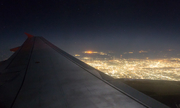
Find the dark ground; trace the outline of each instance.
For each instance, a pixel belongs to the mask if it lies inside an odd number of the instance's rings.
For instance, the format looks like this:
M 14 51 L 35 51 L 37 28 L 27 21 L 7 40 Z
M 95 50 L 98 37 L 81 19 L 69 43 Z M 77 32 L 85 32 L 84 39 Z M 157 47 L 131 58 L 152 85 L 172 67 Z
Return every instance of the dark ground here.
M 178 81 L 169 81 L 153 80 L 134 80 L 122 79 L 118 79 L 122 82 L 130 86 L 147 95 L 165 104 L 166 105 L 171 107 L 172 108 L 180 108 L 180 82 Z

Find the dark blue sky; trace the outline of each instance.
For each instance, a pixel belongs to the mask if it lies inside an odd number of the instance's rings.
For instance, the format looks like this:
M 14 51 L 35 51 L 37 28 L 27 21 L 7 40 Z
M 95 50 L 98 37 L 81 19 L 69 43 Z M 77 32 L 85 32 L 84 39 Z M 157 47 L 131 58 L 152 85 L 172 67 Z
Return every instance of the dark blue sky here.
M 178 49 L 180 45 L 180 0 L 42 0 L 29 0 L 18 0 L 14 1 L 4 0 L 0 0 L 0 51 L 6 53 L 10 54 L 8 52 L 9 48 L 17 46 L 22 44 L 26 38 L 24 31 L 31 34 L 45 37 L 48 40 L 69 53 L 73 53 L 77 51 L 90 50 L 110 51 L 119 52 L 135 50 L 147 50 L 149 49 L 156 50 L 172 48 Z

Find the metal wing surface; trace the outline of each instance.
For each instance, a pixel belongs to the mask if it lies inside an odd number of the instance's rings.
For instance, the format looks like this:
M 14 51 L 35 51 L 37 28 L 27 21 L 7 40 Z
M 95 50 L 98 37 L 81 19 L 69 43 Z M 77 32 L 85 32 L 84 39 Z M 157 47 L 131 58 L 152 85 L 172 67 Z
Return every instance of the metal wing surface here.
M 165 105 L 151 98 L 128 86 L 115 80 L 81 61 L 75 58 L 69 54 L 60 49 L 42 37 L 34 37 L 30 35 L 24 43 L 19 47 L 15 49 L 15 53 L 7 60 L 0 63 L 0 108 L 142 108 L 146 107 L 159 108 L 168 108 Z

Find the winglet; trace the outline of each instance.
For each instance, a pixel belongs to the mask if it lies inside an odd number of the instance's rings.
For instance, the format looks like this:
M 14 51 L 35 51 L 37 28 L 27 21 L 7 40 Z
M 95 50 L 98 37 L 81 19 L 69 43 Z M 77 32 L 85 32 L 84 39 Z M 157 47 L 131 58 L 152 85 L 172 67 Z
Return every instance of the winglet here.
M 11 49 L 10 50 L 10 51 L 15 52 L 21 47 L 16 47 Z
M 28 37 L 29 38 L 34 37 L 34 36 L 25 32 L 25 33 Z

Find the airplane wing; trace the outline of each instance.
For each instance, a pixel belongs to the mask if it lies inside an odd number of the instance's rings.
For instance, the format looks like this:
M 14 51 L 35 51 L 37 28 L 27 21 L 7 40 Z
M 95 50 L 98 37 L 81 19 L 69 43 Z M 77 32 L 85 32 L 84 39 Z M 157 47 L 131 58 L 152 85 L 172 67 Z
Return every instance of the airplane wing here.
M 42 37 L 33 36 L 28 34 L 27 33 L 28 37 L 24 43 L 19 47 L 13 48 L 10 50 L 15 52 L 9 59 L 0 63 L 0 108 L 142 108 L 146 107 L 157 108 L 168 108 L 167 106 L 128 86 L 123 83 L 118 82 L 111 77 L 99 71 L 79 60 L 62 50 L 57 47 Z

